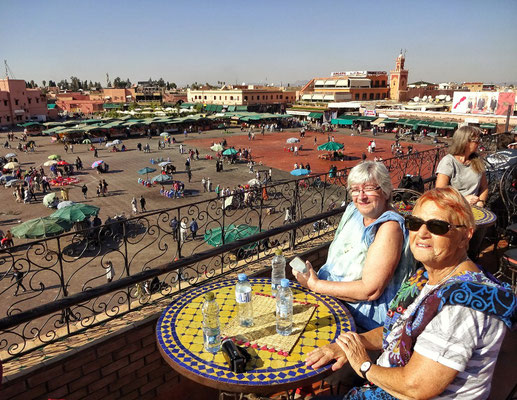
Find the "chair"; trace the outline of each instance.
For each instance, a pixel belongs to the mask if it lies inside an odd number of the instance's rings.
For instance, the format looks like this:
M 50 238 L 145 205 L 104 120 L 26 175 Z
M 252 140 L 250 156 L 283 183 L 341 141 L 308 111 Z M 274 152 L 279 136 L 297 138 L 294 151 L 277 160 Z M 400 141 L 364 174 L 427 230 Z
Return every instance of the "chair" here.
M 501 258 L 500 268 L 496 275 L 502 275 L 509 278 L 514 292 L 517 293 L 517 248 L 515 247 L 517 235 L 517 164 L 506 170 L 501 178 L 500 187 L 500 194 L 506 210 L 506 219 L 503 226 L 505 230 L 505 236 L 508 240 L 508 245 L 509 249 L 504 252 Z

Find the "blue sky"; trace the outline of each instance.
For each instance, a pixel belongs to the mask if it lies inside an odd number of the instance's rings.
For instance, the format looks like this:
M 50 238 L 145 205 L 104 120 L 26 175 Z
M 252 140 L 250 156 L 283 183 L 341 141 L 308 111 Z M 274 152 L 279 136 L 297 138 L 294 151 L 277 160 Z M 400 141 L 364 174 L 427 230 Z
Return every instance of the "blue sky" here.
M 73 76 L 105 84 L 107 72 L 112 80 L 117 76 L 133 81 L 162 77 L 167 81 L 179 84 L 225 81 L 229 83 L 282 83 L 304 81 L 316 76 L 326 76 L 332 71 L 359 70 L 390 70 L 401 48 L 406 49 L 406 63 L 410 81 L 425 80 L 434 82 L 451 81 L 517 82 L 517 53 L 515 43 L 517 35 L 517 0 L 447 0 L 336 1 L 276 0 L 147 1 L 119 0 L 102 1 L 81 0 L 0 0 L 3 18 L 0 27 L 0 60 L 6 59 L 16 78 L 37 81 L 59 80 Z

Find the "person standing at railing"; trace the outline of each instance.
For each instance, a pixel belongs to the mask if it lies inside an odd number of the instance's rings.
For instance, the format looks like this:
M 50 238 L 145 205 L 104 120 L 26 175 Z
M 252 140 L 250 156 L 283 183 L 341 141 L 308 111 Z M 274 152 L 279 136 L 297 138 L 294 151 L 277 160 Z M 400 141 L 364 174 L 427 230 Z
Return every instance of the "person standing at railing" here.
M 392 209 L 390 204 L 392 188 L 391 178 L 385 164 L 368 161 L 355 166 L 350 172 L 348 179 L 348 187 L 353 203 L 349 204 L 340 222 L 328 251 L 327 261 L 316 274 L 310 262 L 306 261 L 307 273 L 295 273 L 296 278 L 300 284 L 315 292 L 343 299 L 354 318 L 360 332 L 383 326 L 389 304 L 399 289 L 403 281 L 413 271 L 414 261 L 409 249 L 408 234 L 403 217 Z

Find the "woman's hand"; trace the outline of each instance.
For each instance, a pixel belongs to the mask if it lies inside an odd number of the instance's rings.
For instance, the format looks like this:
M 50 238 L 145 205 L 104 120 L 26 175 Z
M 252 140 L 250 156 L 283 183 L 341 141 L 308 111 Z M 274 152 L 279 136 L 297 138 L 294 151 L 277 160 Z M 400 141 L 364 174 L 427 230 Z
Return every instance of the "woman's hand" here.
M 310 262 L 311 261 L 306 261 L 307 272 L 303 273 L 293 270 L 293 275 L 302 286 L 309 289 L 314 290 L 316 284 L 319 279 Z
M 332 343 L 325 346 L 316 349 L 308 353 L 305 362 L 306 366 L 316 369 L 320 368 L 326 365 L 333 360 L 337 360 L 332 366 L 332 370 L 335 371 L 339 369 L 344 365 L 347 360 L 345 353 L 340 347 L 337 343 Z
M 474 205 L 480 201 L 479 197 L 475 195 L 468 195 L 464 197 L 468 202 L 470 205 Z
M 340 335 L 336 341 L 339 346 L 344 352 L 351 366 L 358 375 L 362 376 L 360 369 L 361 365 L 366 361 L 371 361 L 371 360 L 358 334 L 354 332 L 345 332 Z

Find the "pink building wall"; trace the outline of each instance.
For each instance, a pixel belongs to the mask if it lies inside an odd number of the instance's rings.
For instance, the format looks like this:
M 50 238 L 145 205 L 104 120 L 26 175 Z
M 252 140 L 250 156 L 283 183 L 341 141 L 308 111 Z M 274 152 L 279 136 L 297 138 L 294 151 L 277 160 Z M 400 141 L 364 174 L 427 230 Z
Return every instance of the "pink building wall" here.
M 0 79 L 0 126 L 6 126 L 20 124 L 37 118 L 46 119 L 47 115 L 47 111 L 46 98 L 43 94 L 40 89 L 27 89 L 26 84 L 24 80 L 9 79 Z

